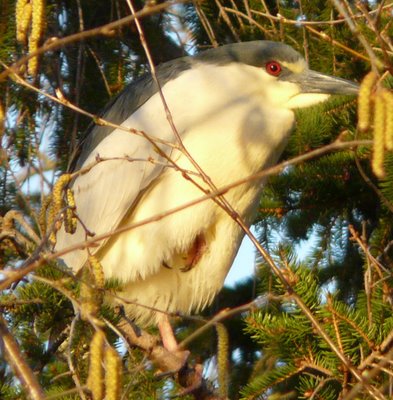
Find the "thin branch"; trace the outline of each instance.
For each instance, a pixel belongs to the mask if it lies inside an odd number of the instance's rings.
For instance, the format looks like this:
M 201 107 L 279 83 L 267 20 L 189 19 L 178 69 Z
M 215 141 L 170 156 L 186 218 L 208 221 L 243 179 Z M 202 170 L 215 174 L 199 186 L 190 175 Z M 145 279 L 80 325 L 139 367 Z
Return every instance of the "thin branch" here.
M 354 17 L 351 11 L 349 6 L 344 6 L 344 1 L 338 0 L 332 0 L 335 7 L 341 15 L 343 15 L 349 28 L 355 35 L 363 46 L 366 51 L 368 55 L 373 68 L 379 68 L 381 65 L 381 61 L 377 57 L 369 44 L 367 40 L 358 28 L 355 22 Z
M 163 144 L 172 148 L 178 149 L 178 146 L 169 142 L 155 137 L 151 137 L 146 133 L 142 131 L 132 128 L 128 128 L 111 122 L 86 111 L 80 108 L 73 104 L 68 100 L 63 95 L 60 90 L 56 90 L 57 97 L 45 92 L 31 84 L 24 79 L 20 76 L 15 73 L 14 72 L 13 77 L 15 81 L 28 88 L 48 98 L 53 101 L 90 118 L 99 126 L 105 126 L 131 133 L 145 138 L 151 142 Z M 2 62 L 0 61 L 0 64 L 4 66 L 7 69 L 12 68 L 7 66 Z
M 218 42 L 209 20 L 208 19 L 205 14 L 203 10 L 200 6 L 198 0 L 194 0 L 193 3 L 198 16 L 205 30 L 205 31 L 208 36 L 211 43 L 214 48 L 218 47 Z
M 226 7 L 223 7 L 219 0 L 215 0 L 215 2 L 224 21 L 228 27 L 236 41 L 239 42 L 241 41 L 239 36 L 238 35 L 236 30 L 232 24 L 232 23 L 226 11 Z
M 306 25 L 306 29 L 311 32 L 320 37 L 324 40 L 332 44 L 333 45 L 342 49 L 358 58 L 362 59 L 366 61 L 370 61 L 370 58 L 365 56 L 364 55 L 345 45 L 333 39 L 328 35 L 324 32 L 319 31 L 311 27 Z
M 267 303 L 273 296 L 266 295 L 258 297 L 250 302 L 234 308 L 230 308 L 224 309 L 219 312 L 211 319 L 206 322 L 206 323 L 191 334 L 181 342 L 179 344 L 179 348 L 183 349 L 190 343 L 198 337 L 204 332 L 218 323 L 222 321 L 235 315 L 255 309 L 259 308 Z M 275 299 L 278 297 L 274 297 Z
M 45 397 L 44 393 L 36 377 L 31 369 L 26 362 L 26 359 L 19 348 L 19 346 L 14 337 L 8 329 L 6 322 L 2 315 L 0 313 L 0 342 L 2 342 L 2 350 L 15 375 L 20 381 L 29 397 L 33 400 L 43 400 Z
M 26 275 L 45 263 L 53 260 L 75 250 L 82 249 L 95 245 L 99 242 L 106 239 L 112 235 L 128 231 L 149 223 L 155 222 L 184 209 L 214 198 L 225 193 L 235 187 L 253 181 L 257 181 L 268 176 L 280 173 L 286 168 L 325 154 L 334 151 L 353 149 L 359 146 L 364 146 L 371 145 L 373 141 L 367 140 L 359 140 L 355 141 L 347 142 L 336 141 L 330 144 L 278 164 L 253 175 L 244 178 L 222 187 L 215 191 L 204 195 L 194 200 L 181 205 L 165 212 L 157 214 L 151 217 L 130 225 L 124 226 L 77 244 L 68 247 L 54 253 L 43 253 L 44 248 L 43 243 L 29 259 L 25 261 L 21 267 L 13 271 L 3 271 L 3 273 L 10 276 L 0 282 L 0 290 L 6 289 L 14 282 L 22 278 Z
M 80 382 L 79 378 L 76 373 L 76 370 L 73 363 L 72 358 L 72 342 L 76 323 L 79 318 L 78 314 L 77 316 L 75 316 L 71 324 L 70 331 L 69 339 L 66 354 L 66 356 L 69 368 L 71 375 L 76 387 L 77 391 L 79 395 L 82 400 L 87 400 L 83 390 L 83 388 Z
M 271 33 L 265 28 L 265 27 L 260 24 L 254 19 L 250 16 L 238 10 L 235 10 L 228 7 L 222 7 L 226 12 L 235 14 L 250 22 L 251 24 L 255 26 L 263 32 L 269 37 L 273 37 L 275 35 Z
M 190 2 L 190 0 L 176 0 L 174 1 L 169 1 L 151 6 L 147 6 L 133 15 L 128 16 L 102 26 L 74 34 L 68 36 L 60 39 L 55 37 L 48 39 L 44 45 L 35 51 L 30 53 L 16 61 L 11 67 L 0 74 L 0 82 L 13 73 L 17 73 L 20 67 L 28 62 L 29 59 L 37 56 L 46 52 L 55 50 L 77 41 L 81 41 L 93 37 L 111 35 L 113 31 L 135 20 L 135 18 L 142 18 L 162 11 L 175 5 Z
M 334 25 L 341 24 L 346 22 L 346 18 L 342 18 L 326 21 L 302 21 L 290 19 L 280 14 L 276 16 L 272 15 L 267 8 L 266 4 L 264 4 L 265 12 L 255 10 L 251 10 L 252 13 L 265 17 L 272 21 L 282 22 L 288 24 L 299 26 L 299 25 L 310 26 L 314 25 L 315 26 Z M 361 19 L 365 18 L 364 13 L 360 14 L 354 15 L 352 19 Z M 392 7 L 392 4 L 382 5 L 382 9 L 388 9 Z M 369 15 L 375 14 L 379 10 L 373 10 L 366 13 Z
M 359 173 L 364 181 L 375 193 L 380 199 L 385 206 L 389 209 L 389 211 L 393 213 L 393 205 L 389 200 L 378 187 L 378 186 L 374 184 L 370 178 L 367 175 L 365 171 L 360 162 L 359 158 L 355 152 L 355 162 Z
M 386 359 L 381 360 L 378 365 L 378 367 L 375 367 L 371 370 L 369 370 L 365 371 L 364 375 L 364 381 L 369 382 L 379 374 L 380 370 L 380 368 L 385 366 L 389 364 L 389 359 L 390 361 L 393 357 L 393 349 L 389 349 L 391 350 L 386 354 Z M 358 382 L 351 390 L 347 395 L 342 398 L 342 400 L 352 400 L 356 398 L 358 398 L 358 394 L 362 389 L 364 387 L 361 382 Z M 384 400 L 387 398 L 383 397 Z

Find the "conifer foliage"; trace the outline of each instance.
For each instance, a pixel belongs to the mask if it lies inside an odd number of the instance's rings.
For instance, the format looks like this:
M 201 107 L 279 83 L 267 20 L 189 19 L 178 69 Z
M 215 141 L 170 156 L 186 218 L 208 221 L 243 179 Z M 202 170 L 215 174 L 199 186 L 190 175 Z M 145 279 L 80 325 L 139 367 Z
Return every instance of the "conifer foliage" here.
M 0 343 L 0 399 L 164 399 L 174 397 L 204 399 L 388 399 L 393 397 L 393 318 L 392 313 L 393 213 L 393 3 L 389 1 L 258 1 L 254 0 L 164 1 L 120 0 L 102 1 L 2 0 L 0 10 Z M 92 256 L 80 275 L 75 276 L 58 261 L 59 255 L 50 251 L 61 223 L 72 233 L 75 217 L 72 192 L 65 186 L 73 177 L 64 173 L 88 124 L 99 122 L 97 116 L 104 105 L 128 83 L 151 68 L 129 4 L 137 11 L 154 64 L 230 42 L 264 39 L 286 42 L 305 55 L 312 69 L 361 82 L 359 100 L 343 97 L 297 113 L 297 126 L 280 161 L 283 166 L 268 177 L 255 224 L 258 236 L 256 277 L 223 290 L 214 304 L 200 316 L 172 316 L 178 339 L 191 352 L 187 366 L 174 373 L 180 362 L 160 345 L 156 329 L 142 331 L 105 300 L 120 286 L 118 282 L 105 280 L 98 260 Z

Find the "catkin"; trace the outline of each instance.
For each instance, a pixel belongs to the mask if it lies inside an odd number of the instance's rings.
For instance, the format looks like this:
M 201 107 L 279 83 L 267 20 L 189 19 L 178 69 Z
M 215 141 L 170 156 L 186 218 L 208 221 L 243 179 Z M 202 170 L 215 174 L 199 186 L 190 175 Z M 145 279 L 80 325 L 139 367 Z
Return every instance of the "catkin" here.
M 43 237 L 45 235 L 47 231 L 47 227 L 52 225 L 54 220 L 53 214 L 48 216 L 48 211 L 52 202 L 52 195 L 48 195 L 43 198 L 41 208 L 38 219 L 40 228 L 41 234 Z M 49 212 L 49 214 L 51 214 L 51 212 Z M 47 220 L 48 217 L 48 222 Z
M 5 123 L 6 115 L 5 108 L 2 101 L 0 99 L 0 139 L 2 138 L 4 131 L 5 127 Z
M 52 191 L 52 202 L 48 214 L 48 226 L 51 227 L 58 214 L 65 204 L 64 203 L 63 192 L 66 186 L 70 182 L 71 178 L 71 174 L 62 174 L 59 178 L 55 184 Z M 53 246 L 56 244 L 56 234 L 53 230 L 50 235 L 49 240 Z
M 105 400 L 116 400 L 120 399 L 121 385 L 121 378 L 122 364 L 119 355 L 113 347 L 109 346 L 105 350 L 105 394 L 106 392 Z
M 375 175 L 381 179 L 384 175 L 384 165 L 383 167 L 384 159 L 385 137 L 385 103 L 380 91 L 379 90 L 375 97 L 374 112 L 374 139 L 373 144 L 372 165 L 372 169 Z
M 64 206 L 64 201 L 63 194 L 64 188 L 68 185 L 71 180 L 71 174 L 62 174 L 53 187 L 52 194 L 52 202 L 49 209 L 48 218 L 48 226 L 51 227 L 59 212 Z M 56 243 L 56 230 L 61 226 L 56 226 L 54 231 L 50 233 L 49 240 L 54 246 Z
M 31 19 L 31 4 L 26 0 L 17 0 L 15 8 L 16 32 L 16 37 L 18 42 L 23 44 L 26 43 L 28 27 L 29 27 Z
M 31 0 L 32 9 L 32 13 L 31 32 L 29 38 L 29 53 L 35 52 L 38 48 L 39 42 L 41 38 L 44 29 L 45 21 L 45 4 L 44 0 Z M 37 75 L 38 67 L 38 56 L 31 57 L 28 62 L 28 73 L 33 76 Z
M 96 256 L 92 255 L 90 255 L 88 259 L 88 261 L 91 267 L 91 271 L 94 277 L 95 285 L 97 289 L 101 289 L 104 288 L 105 282 L 105 280 L 103 268 Z
M 385 132 L 385 144 L 387 150 L 392 151 L 393 149 L 393 93 L 387 89 L 382 89 L 382 95 L 385 105 L 385 128 L 384 126 Z
M 72 189 L 68 188 L 66 190 L 66 196 L 67 208 L 65 213 L 64 226 L 66 232 L 72 234 L 74 234 L 77 228 L 77 219 L 74 212 L 75 208 L 75 201 Z
M 87 381 L 86 383 L 88 388 L 92 394 L 93 400 L 102 400 L 104 396 L 104 371 L 103 366 L 105 335 L 102 330 L 97 330 L 94 335 L 91 342 L 90 347 L 89 368 Z
M 53 205 L 54 207 L 57 212 L 60 211 L 63 206 L 64 203 L 63 198 L 63 192 L 66 186 L 71 180 L 71 175 L 69 174 L 62 174 L 58 179 L 53 188 L 52 194 L 53 200 L 52 199 Z
M 81 309 L 81 319 L 88 321 L 91 316 L 95 317 L 98 313 L 99 309 L 97 302 L 96 294 L 93 286 L 92 279 L 92 275 L 89 266 L 85 265 L 82 270 L 82 274 L 80 288 L 80 292 L 79 297 L 80 295 Z
M 375 72 L 371 71 L 365 76 L 360 86 L 358 100 L 358 128 L 360 131 L 364 131 L 368 129 L 370 125 L 372 106 L 371 108 L 372 98 L 372 93 L 375 85 L 378 79 L 378 76 Z
M 227 398 L 228 386 L 228 363 L 229 343 L 228 332 L 223 324 L 218 323 L 216 326 L 218 347 L 217 345 L 217 368 L 218 372 L 219 392 L 221 398 Z

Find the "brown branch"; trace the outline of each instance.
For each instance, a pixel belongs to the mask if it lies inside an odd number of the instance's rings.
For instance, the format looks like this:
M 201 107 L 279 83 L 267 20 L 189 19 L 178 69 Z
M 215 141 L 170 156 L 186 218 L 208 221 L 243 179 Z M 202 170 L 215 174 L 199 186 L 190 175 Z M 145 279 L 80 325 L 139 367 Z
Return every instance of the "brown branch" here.
M 239 35 L 238 35 L 236 30 L 232 24 L 232 23 L 226 11 L 226 7 L 223 7 L 219 0 L 215 0 L 215 2 L 224 21 L 228 27 L 237 43 L 241 41 Z M 231 11 L 235 11 L 237 10 L 232 10 L 231 8 Z
M 252 17 L 237 10 L 232 9 L 228 7 L 222 7 L 226 12 L 235 14 L 235 15 L 239 16 L 248 21 L 253 25 L 255 26 L 267 35 L 267 36 L 271 37 L 275 36 L 271 33 L 264 27 L 252 18 Z
M 143 18 L 147 16 L 152 15 L 175 5 L 189 2 L 191 0 L 177 0 L 175 1 L 168 1 L 163 3 L 145 7 L 134 15 L 128 16 L 102 26 L 74 34 L 68 36 L 60 39 L 55 37 L 48 39 L 44 45 L 35 51 L 28 54 L 17 61 L 8 69 L 0 74 L 0 82 L 13 73 L 17 73 L 20 67 L 28 62 L 29 59 L 35 57 L 48 51 L 52 51 L 78 41 L 97 36 L 103 36 L 110 35 L 112 31 L 130 23 L 136 19 L 134 18 Z
M 364 181 L 376 194 L 380 199 L 384 205 L 388 208 L 391 213 L 393 213 L 393 205 L 389 200 L 378 187 L 379 186 L 375 185 L 371 179 L 366 173 L 360 162 L 358 155 L 355 152 L 355 162 L 359 173 Z
M 72 251 L 85 248 L 96 245 L 96 243 L 106 239 L 112 235 L 120 233 L 151 223 L 155 222 L 184 209 L 214 198 L 225 193 L 235 187 L 253 181 L 257 181 L 269 176 L 279 173 L 289 166 L 292 166 L 333 151 L 342 151 L 354 148 L 358 146 L 364 146 L 371 145 L 373 141 L 367 140 L 359 140 L 348 142 L 336 141 L 323 147 L 314 150 L 302 155 L 300 155 L 257 173 L 236 181 L 220 188 L 216 191 L 206 194 L 194 200 L 162 213 L 157 214 L 151 217 L 130 225 L 124 226 L 82 242 L 68 247 L 60 251 L 53 253 L 43 253 L 44 247 L 42 243 L 33 255 L 27 260 L 23 264 L 18 270 L 12 271 L 5 271 L 8 275 L 12 275 L 0 281 L 0 290 L 6 289 L 14 282 L 22 278 L 43 264 L 58 258 Z
M 333 39 L 328 35 L 324 32 L 321 32 L 315 29 L 310 26 L 306 25 L 306 29 L 312 33 L 320 37 L 324 40 L 332 44 L 333 45 L 342 49 L 358 58 L 362 59 L 366 61 L 370 61 L 370 58 L 365 56 L 364 55 L 345 45 Z
M 200 6 L 199 4 L 200 0 L 194 0 L 193 3 L 198 16 L 203 27 L 211 43 L 214 48 L 218 47 L 218 42 L 209 20 L 208 19 L 205 14 L 203 10 Z
M 360 372 L 340 350 L 323 328 L 311 311 L 302 299 L 293 289 L 291 285 L 287 280 L 280 269 L 276 264 L 271 256 L 260 244 L 256 238 L 244 223 L 242 227 L 256 248 L 265 260 L 275 274 L 280 280 L 287 291 L 289 296 L 296 302 L 299 308 L 311 323 L 317 332 L 325 341 L 343 364 L 352 374 L 375 399 L 384 400 L 383 395 L 375 388 L 369 385 Z M 243 223 L 239 220 L 239 224 Z
M 383 277 L 382 271 L 389 273 L 389 272 L 369 251 L 367 246 L 359 236 L 359 235 L 354 228 L 353 225 L 349 225 L 349 227 L 348 228 L 352 236 L 352 239 L 356 241 L 359 245 L 362 250 L 369 260 L 376 268 L 376 270 L 380 278 L 382 279 Z M 385 288 L 388 290 L 385 294 L 389 296 L 389 288 Z
M 389 349 L 391 350 L 386 354 L 386 358 L 381 360 L 378 364 L 377 366 L 370 370 L 365 371 L 363 375 L 364 379 L 365 382 L 369 382 L 378 375 L 382 367 L 389 364 L 389 360 L 392 360 L 393 356 L 393 349 Z M 359 397 L 356 395 L 361 391 L 363 386 L 360 382 L 358 382 L 345 397 L 342 398 L 342 400 L 352 400 Z M 383 397 L 381 397 L 385 400 L 387 398 Z
M 21 383 L 29 397 L 33 400 L 42 400 L 45 398 L 44 393 L 36 377 L 31 369 L 26 362 L 26 360 L 20 349 L 18 344 L 11 333 L 8 329 L 6 322 L 2 315 L 0 313 L 0 342 L 2 342 L 2 350 L 4 353 L 5 357 L 12 369 L 15 375 Z
M 78 107 L 65 98 L 61 91 L 57 89 L 56 93 L 57 97 L 45 92 L 31 84 L 24 79 L 20 76 L 15 73 L 13 75 L 14 80 L 24 86 L 48 98 L 53 101 L 81 114 L 86 116 L 92 119 L 97 125 L 110 127 L 114 129 L 119 129 L 123 131 L 131 133 L 136 135 L 141 136 L 152 142 L 163 144 L 175 149 L 179 148 L 175 144 L 155 137 L 151 137 L 146 133 L 142 131 L 137 130 L 133 128 L 128 128 L 111 122 L 86 111 Z M 2 62 L 0 60 L 0 64 L 4 66 L 7 70 L 11 68 L 7 66 Z
M 269 11 L 266 5 L 264 3 L 265 12 L 255 10 L 251 10 L 251 12 L 257 15 L 263 16 L 272 21 L 282 22 L 286 24 L 296 25 L 313 26 L 334 25 L 341 24 L 346 22 L 346 18 L 341 18 L 333 20 L 325 21 L 304 21 L 294 20 L 286 17 L 280 14 L 276 16 L 272 15 Z M 352 19 L 362 19 L 366 17 L 364 13 L 361 14 L 353 15 Z M 393 6 L 392 4 L 382 5 L 382 9 L 387 9 Z M 378 10 L 371 10 L 366 14 L 372 15 L 378 12 Z
M 372 66 L 375 69 L 379 68 L 382 64 L 380 60 L 377 57 L 369 44 L 367 40 L 358 28 L 351 10 L 350 7 L 341 0 L 332 0 L 333 3 L 338 12 L 344 17 L 348 26 L 358 39 L 366 51 Z
M 66 353 L 66 357 L 70 373 L 73 380 L 75 384 L 76 389 L 79 395 L 82 400 L 87 400 L 86 396 L 85 396 L 83 388 L 81 384 L 78 376 L 76 372 L 72 358 L 72 344 L 74 333 L 76 323 L 79 318 L 79 316 L 75 316 L 71 324 L 69 337 L 67 349 Z
M 163 372 L 157 377 L 164 377 L 170 375 L 175 375 L 179 384 L 185 388 L 178 396 L 190 394 L 199 400 L 208 399 L 210 400 L 219 399 L 208 387 L 207 381 L 202 376 L 202 367 L 199 363 L 192 367 L 188 365 L 186 361 L 190 353 L 186 350 L 180 350 L 176 352 L 171 352 L 158 343 L 158 338 L 141 330 L 135 331 L 133 324 L 123 316 L 117 327 L 130 346 L 137 347 L 141 349 L 148 354 L 149 359 Z

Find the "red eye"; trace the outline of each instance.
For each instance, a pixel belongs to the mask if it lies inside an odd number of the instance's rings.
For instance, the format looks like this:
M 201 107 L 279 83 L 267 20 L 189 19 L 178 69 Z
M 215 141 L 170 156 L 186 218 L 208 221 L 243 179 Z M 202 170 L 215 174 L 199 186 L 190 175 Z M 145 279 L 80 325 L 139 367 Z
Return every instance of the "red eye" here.
M 280 64 L 278 62 L 274 61 L 270 61 L 266 63 L 266 70 L 270 75 L 277 76 L 281 73 L 282 69 Z

